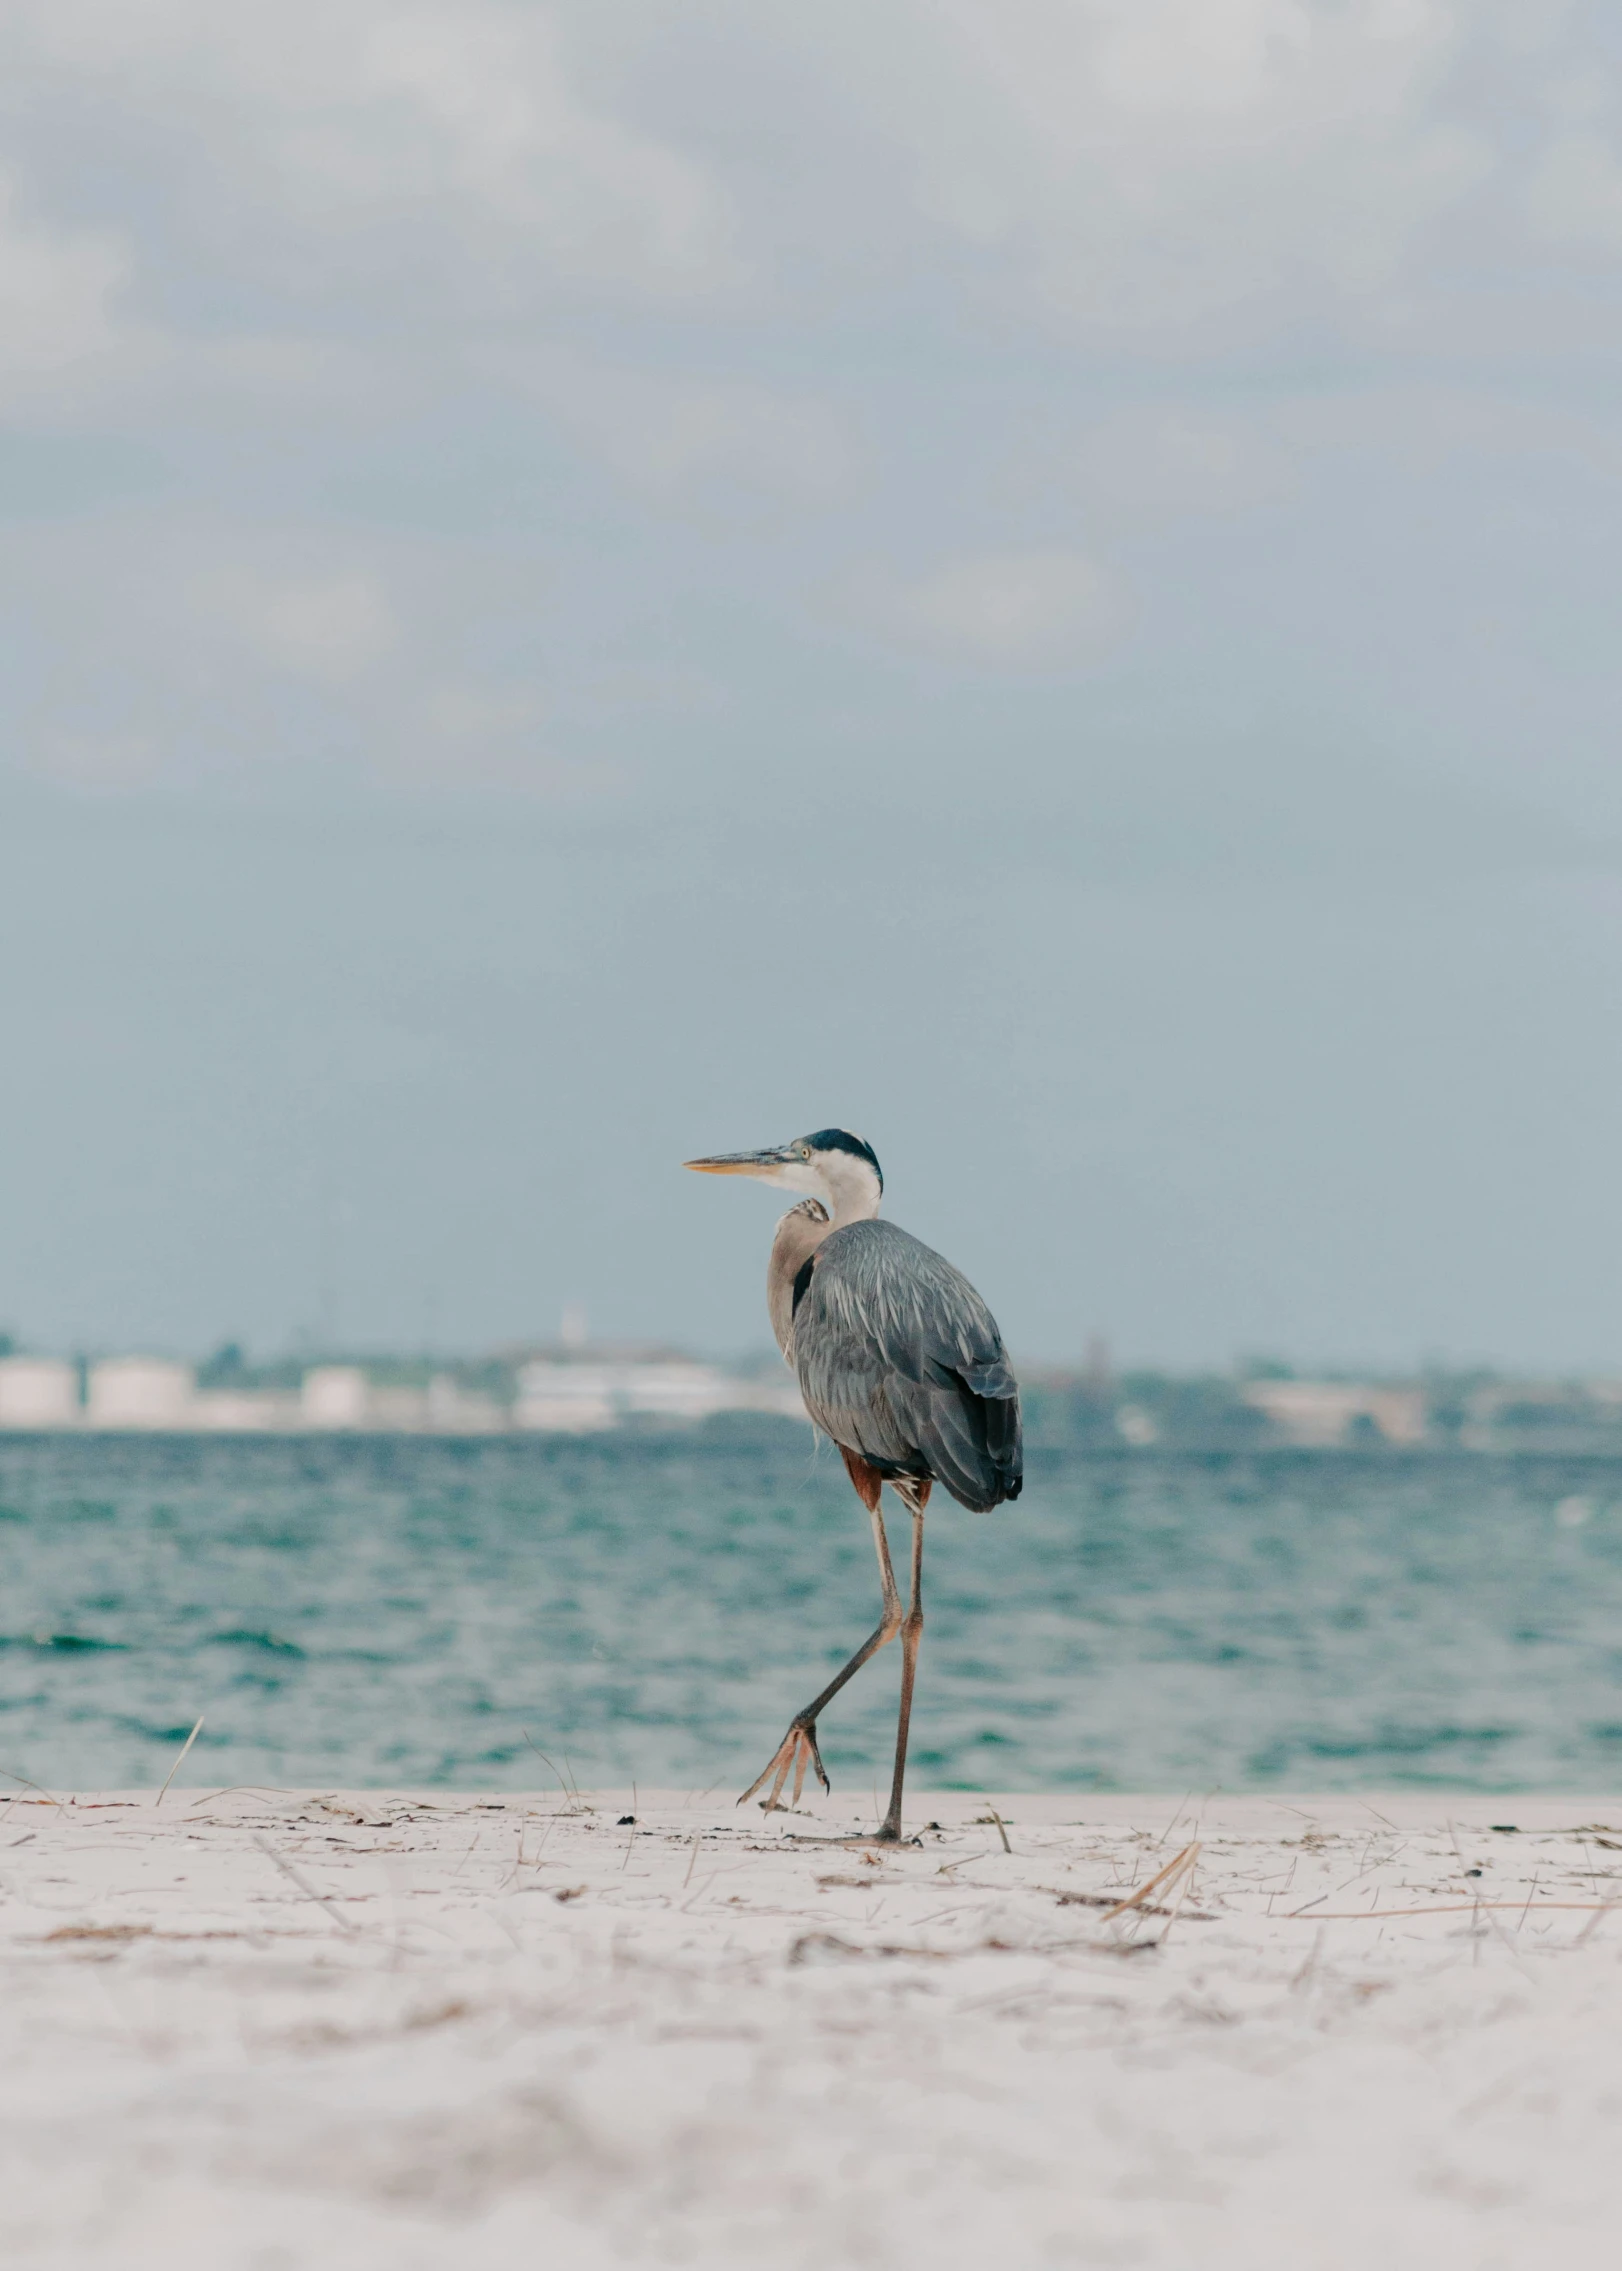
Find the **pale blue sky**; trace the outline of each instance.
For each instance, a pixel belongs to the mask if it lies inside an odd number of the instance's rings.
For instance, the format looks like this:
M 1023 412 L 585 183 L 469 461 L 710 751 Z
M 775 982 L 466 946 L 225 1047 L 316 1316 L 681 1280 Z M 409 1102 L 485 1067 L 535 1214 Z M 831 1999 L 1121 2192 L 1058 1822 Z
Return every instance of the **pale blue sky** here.
M 1059 1357 L 1102 1329 L 1127 1360 L 1467 1361 L 1622 1369 L 1622 640 L 1622 124 L 1614 18 L 1557 0 L 962 0 L 650 5 L 19 0 L 0 22 L 0 1047 L 0 1321 L 45 1345 L 276 1346 L 330 1323 L 345 1341 L 471 1347 L 548 1331 L 571 1299 L 604 1331 L 756 1343 L 771 1197 L 680 1176 L 679 1159 L 844 1120 L 878 1147 L 895 1215 L 969 1267 L 1022 1352 Z

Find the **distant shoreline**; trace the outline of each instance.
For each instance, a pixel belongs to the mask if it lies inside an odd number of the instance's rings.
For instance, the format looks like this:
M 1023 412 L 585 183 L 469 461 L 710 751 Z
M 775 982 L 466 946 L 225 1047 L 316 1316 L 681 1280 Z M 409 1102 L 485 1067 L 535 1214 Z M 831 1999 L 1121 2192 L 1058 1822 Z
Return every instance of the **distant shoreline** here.
M 76 1426 L 41 1428 L 0 1427 L 0 1455 L 7 1448 L 49 1445 L 205 1447 L 376 1447 L 409 1444 L 499 1456 L 516 1452 L 543 1459 L 589 1452 L 611 1457 L 627 1449 L 721 1452 L 806 1441 L 810 1421 L 765 1414 L 728 1414 L 722 1419 L 669 1427 L 629 1424 L 587 1431 L 507 1429 L 473 1434 L 453 1429 L 371 1427 L 244 1429 Z M 1481 1446 L 1368 1442 L 1329 1445 L 1201 1443 L 1045 1443 L 1027 1440 L 1027 1460 L 1033 1468 L 1091 1466 L 1129 1471 L 1170 1467 L 1396 1473 L 1450 1469 L 1480 1473 L 1503 1467 L 1521 1473 L 1541 1465 L 1622 1472 L 1622 1445 Z

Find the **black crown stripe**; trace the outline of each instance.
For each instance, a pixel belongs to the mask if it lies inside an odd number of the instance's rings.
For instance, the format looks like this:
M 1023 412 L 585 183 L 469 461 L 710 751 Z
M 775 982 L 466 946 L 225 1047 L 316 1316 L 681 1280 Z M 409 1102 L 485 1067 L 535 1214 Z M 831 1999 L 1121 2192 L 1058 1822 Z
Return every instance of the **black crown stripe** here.
M 840 1151 L 866 1160 L 872 1167 L 883 1191 L 883 1174 L 874 1151 L 864 1140 L 846 1130 L 838 1128 L 826 1128 L 804 1139 L 814 1151 Z

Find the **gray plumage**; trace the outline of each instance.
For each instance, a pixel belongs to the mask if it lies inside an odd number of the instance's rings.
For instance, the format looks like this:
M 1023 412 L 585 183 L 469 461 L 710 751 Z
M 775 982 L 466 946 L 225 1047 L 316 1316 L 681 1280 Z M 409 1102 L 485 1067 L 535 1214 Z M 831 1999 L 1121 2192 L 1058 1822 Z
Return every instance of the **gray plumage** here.
M 899 1634 L 902 1646 L 902 1679 L 890 1802 L 875 1841 L 891 1844 L 901 1838 L 903 1788 L 917 1659 L 924 1623 L 922 1584 L 924 1519 L 934 1481 L 971 1510 L 985 1511 L 1019 1495 L 1023 1483 L 1019 1394 L 995 1321 L 969 1281 L 939 1254 L 878 1216 L 884 1178 L 872 1146 L 846 1129 L 830 1127 L 782 1146 L 690 1160 L 686 1165 L 706 1174 L 741 1175 L 807 1194 L 779 1222 L 767 1270 L 771 1325 L 815 1424 L 840 1447 L 852 1483 L 871 1517 L 883 1602 L 878 1627 L 794 1720 L 773 1757 L 743 1799 L 770 1785 L 764 1808 L 798 1804 L 808 1769 L 829 1789 L 817 1739 L 818 1716 L 859 1669 Z M 888 1482 L 911 1519 L 911 1600 L 903 1613 L 880 1500 Z
M 967 1508 L 983 1512 L 1019 1495 L 1022 1485 L 1022 1440 L 1018 1392 L 995 1321 L 972 1285 L 942 1256 L 894 1224 L 874 1217 L 831 1229 L 815 1201 L 790 1213 L 774 1246 L 768 1284 L 769 1305 L 784 1353 L 794 1365 L 809 1414 L 823 1431 L 888 1477 L 933 1477 Z

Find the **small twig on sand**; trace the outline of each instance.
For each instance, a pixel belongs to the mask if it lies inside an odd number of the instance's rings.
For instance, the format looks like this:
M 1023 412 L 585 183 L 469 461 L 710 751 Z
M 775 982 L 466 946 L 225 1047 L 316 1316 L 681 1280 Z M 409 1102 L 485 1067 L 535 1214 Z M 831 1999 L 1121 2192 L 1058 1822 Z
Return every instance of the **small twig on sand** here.
M 1039 1884 L 1024 1886 L 1026 1891 L 1051 1895 L 1060 1906 L 1079 1906 L 1101 1909 L 1111 1909 L 1116 1905 L 1109 1894 L 1087 1893 Z M 1136 1912 L 1143 1916 L 1171 1916 L 1181 1911 L 1184 1898 L 1181 1894 L 1174 1909 L 1151 1901 L 1142 1904 Z M 952 1884 L 962 1882 L 977 1889 L 992 1889 L 977 1880 L 960 1880 L 953 1877 Z M 1215 1920 L 1206 1912 L 1189 1911 L 1190 1919 L 1204 1921 Z
M 1489 1913 L 1487 1917 L 1488 1928 L 1503 1946 L 1510 1960 L 1531 1985 L 1536 1986 L 1540 1983 L 1523 1958 L 1515 1940 L 1499 1921 L 1497 1915 Z
M 1326 1936 L 1320 1927 L 1316 1933 L 1312 1948 L 1301 1968 L 1289 1983 L 1292 1991 L 1302 1991 L 1308 1986 L 1317 1967 Z
M 20 1788 L 36 1792 L 39 1801 L 48 1803 L 63 1811 L 62 1802 L 41 1786 L 11 1770 L 0 1768 L 0 1775 L 18 1784 Z M 14 1792 L 6 1801 L 7 1809 L 18 1800 Z
M 1622 1901 L 1612 1900 L 1600 1905 L 1576 1938 L 1574 1946 L 1583 1946 L 1597 1930 L 1606 1916 L 1619 1906 L 1622 1906 Z
M 1000 1816 L 993 1807 L 990 1811 L 990 1818 L 995 1824 L 998 1829 L 1004 1851 L 1011 1855 L 1012 1850 L 1006 1828 Z
M 204 1716 L 200 1714 L 173 1764 L 155 1800 L 155 1806 L 160 1806 L 170 1786 L 204 1725 Z
M 557 1766 L 533 1741 L 526 1730 L 521 1730 L 523 1740 L 554 1776 L 568 1804 L 570 1811 L 587 1812 L 591 1811 L 573 1781 L 572 1774 L 568 1780 Z
M 238 1785 L 216 1790 L 203 1790 L 189 1804 L 193 1807 L 218 1801 L 229 1795 L 242 1794 L 291 1797 L 301 1795 L 294 1788 L 281 1786 Z
M 1336 1912 L 1326 1911 L 1312 1920 L 1363 1921 L 1378 1921 L 1382 1923 L 1403 1918 L 1435 1914 L 1468 1913 L 1473 1916 L 1492 1911 L 1519 1910 L 1523 1923 L 1528 1910 L 1518 1901 L 1487 1903 L 1479 1900 L 1452 1904 L 1440 1904 L 1402 1909 L 1382 1909 Z M 1598 1912 L 1602 1914 L 1622 1904 L 1622 1902 L 1585 1902 L 1551 1900 L 1538 1903 L 1538 1913 L 1558 1911 Z M 1305 1912 L 1296 1910 L 1277 1920 L 1284 1921 Z
M 358 1928 L 339 1913 L 331 1899 L 312 1885 L 294 1865 L 277 1852 L 264 1837 L 256 1832 L 252 1836 L 252 1841 L 304 1896 L 318 1903 L 329 1913 L 336 1927 L 349 1936 L 355 1936 Z
M 1185 1796 L 1179 1807 L 1156 1842 L 1155 1850 L 1162 1848 L 1172 1830 L 1183 1817 L 1194 1794 L 1192 1788 Z

